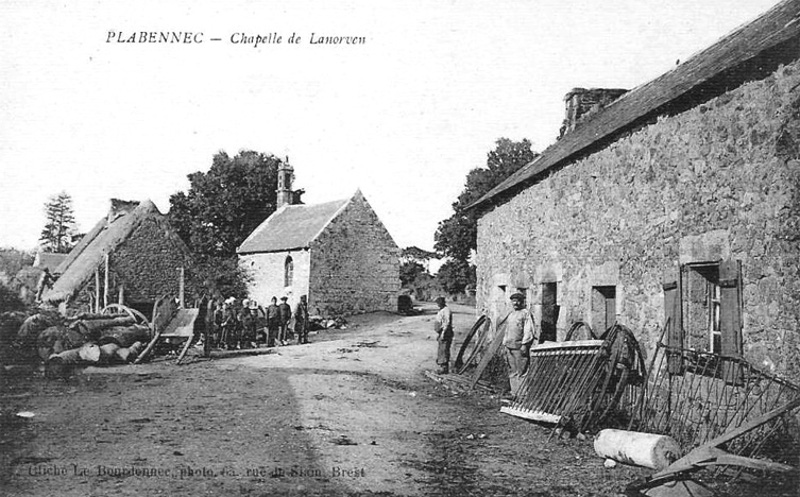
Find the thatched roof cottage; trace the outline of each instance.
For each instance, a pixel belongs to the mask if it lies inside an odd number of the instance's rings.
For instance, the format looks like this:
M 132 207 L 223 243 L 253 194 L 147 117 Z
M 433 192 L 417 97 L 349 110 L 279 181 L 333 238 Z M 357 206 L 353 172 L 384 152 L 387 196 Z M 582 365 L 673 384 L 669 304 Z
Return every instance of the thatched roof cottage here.
M 189 269 L 193 263 L 188 248 L 172 228 L 166 218 L 150 200 L 140 201 L 125 201 L 112 199 L 110 211 L 79 242 L 55 271 L 60 275 L 51 288 L 42 295 L 43 302 L 53 305 L 59 305 L 64 312 L 68 310 L 92 310 L 110 303 L 122 302 L 149 315 L 156 300 L 166 294 L 176 296 L 179 290 L 181 268 Z
M 68 254 L 44 252 L 40 250 L 36 254 L 33 264 L 33 267 L 38 268 L 42 270 L 46 269 L 52 273 L 55 273 L 60 264 L 66 259 Z

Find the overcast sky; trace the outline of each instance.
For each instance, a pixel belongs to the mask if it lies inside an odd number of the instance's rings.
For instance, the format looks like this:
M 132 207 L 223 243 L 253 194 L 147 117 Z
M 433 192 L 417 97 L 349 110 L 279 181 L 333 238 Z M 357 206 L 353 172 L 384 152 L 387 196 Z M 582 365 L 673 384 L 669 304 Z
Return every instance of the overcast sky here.
M 613 0 L 605 2 L 559 0 L 479 1 L 404 0 L 121 2 L 101 1 L 55 2 L 0 0 L 0 247 L 34 248 L 44 223 L 43 204 L 61 190 L 72 195 L 79 230 L 86 231 L 107 211 L 110 198 L 151 199 L 166 213 L 170 194 L 188 188 L 187 173 L 207 170 L 219 149 L 233 155 L 243 148 L 290 157 L 307 204 L 348 197 L 360 187 L 401 248 L 412 245 L 431 250 L 437 222 L 447 217 L 470 169 L 483 165 L 497 138 L 530 139 L 538 152 L 554 142 L 564 115 L 563 95 L 573 87 L 632 88 L 660 75 L 777 3 L 773 0 Z M 203 43 L 180 44 L 118 43 L 141 31 L 191 32 Z M 313 35 L 364 36 L 365 44 L 332 46 L 307 43 Z M 279 34 L 282 44 L 235 43 L 246 36 Z M 293 32 L 302 39 L 298 45 L 286 43 Z

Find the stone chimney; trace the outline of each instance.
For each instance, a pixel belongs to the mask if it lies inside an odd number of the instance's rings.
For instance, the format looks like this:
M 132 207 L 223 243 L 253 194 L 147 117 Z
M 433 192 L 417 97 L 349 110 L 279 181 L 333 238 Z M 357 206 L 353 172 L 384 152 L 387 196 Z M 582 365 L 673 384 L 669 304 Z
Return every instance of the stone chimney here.
M 579 88 L 574 88 L 564 96 L 566 104 L 566 117 L 560 131 L 559 139 L 567 133 L 575 129 L 583 117 L 594 113 L 607 106 L 628 91 L 624 89 L 607 89 L 595 88 L 591 89 Z
M 112 198 L 110 201 L 110 208 L 106 218 L 107 224 L 110 224 L 120 217 L 134 210 L 141 203 L 138 201 L 128 201 Z
M 278 167 L 277 198 L 277 209 L 279 209 L 285 205 L 292 205 L 294 202 L 294 195 L 292 190 L 292 186 L 294 178 L 294 172 L 293 168 L 289 163 L 289 158 L 286 156 L 286 160 L 281 162 Z

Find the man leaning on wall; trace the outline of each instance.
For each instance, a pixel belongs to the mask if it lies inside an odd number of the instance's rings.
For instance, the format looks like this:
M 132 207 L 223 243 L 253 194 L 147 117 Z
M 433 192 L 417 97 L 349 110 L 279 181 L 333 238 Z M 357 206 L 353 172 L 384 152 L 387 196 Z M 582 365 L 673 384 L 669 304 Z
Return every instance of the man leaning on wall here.
M 512 396 L 516 396 L 524 375 L 528 369 L 530 348 L 535 339 L 535 329 L 533 317 L 526 307 L 525 296 L 520 293 L 514 293 L 510 298 L 513 308 L 506 320 L 506 331 L 503 343 L 505 347 L 509 365 L 509 380 Z

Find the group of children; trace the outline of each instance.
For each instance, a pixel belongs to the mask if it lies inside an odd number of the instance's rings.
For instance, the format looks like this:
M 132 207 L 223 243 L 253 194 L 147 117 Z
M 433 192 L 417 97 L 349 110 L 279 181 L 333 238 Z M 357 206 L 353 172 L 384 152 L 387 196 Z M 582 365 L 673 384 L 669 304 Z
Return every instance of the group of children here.
M 237 300 L 233 296 L 221 302 L 213 299 L 206 302 L 204 320 L 205 328 L 203 340 L 206 351 L 213 348 L 236 349 L 256 348 L 264 344 L 268 347 L 273 347 L 277 344 L 287 345 L 297 337 L 298 343 L 308 343 L 308 312 L 306 295 L 302 295 L 293 312 L 285 296 L 281 298 L 281 303 L 277 304 L 277 298 L 272 296 L 270 305 L 265 308 L 261 306 L 254 300 L 247 299 Z

